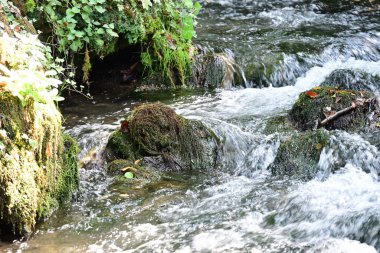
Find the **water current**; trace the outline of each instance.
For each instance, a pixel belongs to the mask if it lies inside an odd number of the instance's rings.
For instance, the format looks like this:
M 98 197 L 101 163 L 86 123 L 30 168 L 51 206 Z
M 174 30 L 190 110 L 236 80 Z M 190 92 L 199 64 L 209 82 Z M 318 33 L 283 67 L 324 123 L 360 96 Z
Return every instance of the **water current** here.
M 81 170 L 81 191 L 73 202 L 68 204 L 39 226 L 37 231 L 28 242 L 15 242 L 0 248 L 6 252 L 258 252 L 302 252 L 361 253 L 380 252 L 380 132 L 369 134 L 332 131 L 330 145 L 324 148 L 318 165 L 321 172 L 317 177 L 307 182 L 293 178 L 273 177 L 268 168 L 275 158 L 284 133 L 265 134 L 265 126 L 271 117 L 286 114 L 301 92 L 323 83 L 334 71 L 343 69 L 362 73 L 360 81 L 371 85 L 374 91 L 380 93 L 380 51 L 380 8 L 376 1 L 353 5 L 351 1 L 281 0 L 258 1 L 243 0 L 211 0 L 204 2 L 199 24 L 197 43 L 221 52 L 227 50 L 234 53 L 235 60 L 245 72 L 250 88 L 237 88 L 230 90 L 184 92 L 180 91 L 140 94 L 134 97 L 117 96 L 105 93 L 95 97 L 91 102 L 64 108 L 67 132 L 76 137 L 81 147 L 80 160 L 91 154 L 92 162 Z M 214 130 L 219 137 L 224 140 L 223 165 L 219 171 L 193 172 L 167 175 L 164 180 L 139 187 L 129 187 L 116 181 L 106 173 L 105 164 L 100 155 L 109 135 L 118 125 L 120 120 L 138 103 L 156 100 L 169 104 L 185 117 L 200 120 Z M 337 163 L 341 167 L 333 174 L 332 169 Z

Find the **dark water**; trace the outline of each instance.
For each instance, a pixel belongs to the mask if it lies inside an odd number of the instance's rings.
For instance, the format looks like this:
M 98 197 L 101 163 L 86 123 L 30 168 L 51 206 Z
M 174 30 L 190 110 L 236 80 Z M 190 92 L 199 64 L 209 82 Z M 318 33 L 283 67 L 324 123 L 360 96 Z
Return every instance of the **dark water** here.
M 273 178 L 267 168 L 275 158 L 283 133 L 265 135 L 264 129 L 270 117 L 287 114 L 299 93 L 322 83 L 334 70 L 345 69 L 366 73 L 368 77 L 380 76 L 380 10 L 377 2 L 353 6 L 350 1 L 340 1 L 336 4 L 327 4 L 334 1 L 252 1 L 210 0 L 203 3 L 204 9 L 199 22 L 199 34 L 197 42 L 216 51 L 231 50 L 253 87 L 268 87 L 217 91 L 212 93 L 205 91 L 173 91 L 130 96 L 121 94 L 101 94 L 88 103 L 75 104 L 64 108 L 68 132 L 78 138 L 81 148 L 80 159 L 95 158 L 82 172 L 81 192 L 76 201 L 68 204 L 40 226 L 30 241 L 3 246 L 4 251 L 35 252 L 277 252 L 380 252 L 380 185 L 378 176 L 380 168 L 379 134 L 371 136 L 338 131 L 332 132 L 331 144 L 323 150 L 318 166 L 323 173 L 309 183 L 287 178 Z M 99 156 L 111 131 L 117 127 L 120 119 L 140 102 L 159 100 L 169 104 L 186 117 L 203 121 L 225 140 L 222 170 L 207 173 L 197 172 L 169 175 L 162 181 L 145 185 L 131 186 L 116 180 L 106 174 L 104 161 Z M 341 170 L 334 174 L 330 172 L 338 160 L 343 161 Z M 380 83 L 372 83 L 375 88 L 380 87 Z

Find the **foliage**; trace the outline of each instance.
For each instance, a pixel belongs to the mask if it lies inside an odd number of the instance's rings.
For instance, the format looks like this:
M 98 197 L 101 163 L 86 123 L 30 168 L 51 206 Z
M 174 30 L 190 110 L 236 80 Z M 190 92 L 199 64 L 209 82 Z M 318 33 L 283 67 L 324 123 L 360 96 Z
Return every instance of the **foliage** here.
M 192 0 L 185 0 L 179 1 L 171 0 L 167 1 L 159 0 L 116 0 L 112 1 L 100 0 L 38 0 L 37 4 L 40 8 L 33 13 L 35 17 L 44 17 L 51 25 L 52 31 L 58 45 L 58 49 L 64 54 L 69 48 L 72 53 L 83 53 L 88 50 L 93 54 L 103 57 L 115 51 L 119 37 L 131 45 L 141 42 L 143 49 L 141 60 L 147 70 L 161 72 L 173 83 L 175 82 L 173 73 L 178 73 L 183 84 L 186 75 L 190 70 L 190 61 L 193 53 L 192 40 L 195 36 L 196 17 L 201 7 L 199 3 L 194 4 Z M 88 76 L 90 68 L 83 66 L 84 75 Z M 85 53 L 85 63 L 89 63 L 89 54 Z
M 54 61 L 49 48 L 41 43 L 37 36 L 28 31 L 26 26 L 31 24 L 25 19 L 14 14 L 16 8 L 10 3 L 4 0 L 0 0 L 0 3 L 5 13 L 2 17 L 3 25 L 0 29 L 0 81 L 2 90 L 9 91 L 15 96 L 19 98 L 24 106 L 28 98 L 32 98 L 37 103 L 49 103 L 52 101 L 59 101 L 64 99 L 58 95 L 58 86 L 62 82 L 58 80 L 63 70 L 58 59 Z

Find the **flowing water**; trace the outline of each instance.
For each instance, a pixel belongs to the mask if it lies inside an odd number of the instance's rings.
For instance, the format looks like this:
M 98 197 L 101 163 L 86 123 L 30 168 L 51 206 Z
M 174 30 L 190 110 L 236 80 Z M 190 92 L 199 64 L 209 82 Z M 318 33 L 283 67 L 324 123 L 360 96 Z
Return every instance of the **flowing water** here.
M 82 149 L 79 155 L 81 159 L 91 154 L 92 162 L 81 170 L 81 191 L 74 202 L 68 204 L 42 225 L 28 242 L 18 242 L 2 247 L 3 251 L 34 252 L 332 252 L 380 252 L 380 132 L 370 134 L 332 131 L 330 144 L 324 148 L 319 162 L 320 172 L 315 179 L 305 182 L 293 178 L 273 177 L 267 169 L 275 157 L 284 133 L 265 134 L 264 128 L 271 117 L 286 114 L 300 93 L 323 82 L 334 70 L 347 69 L 367 74 L 364 82 L 373 82 L 380 73 L 380 8 L 373 8 L 378 4 L 375 0 L 369 5 L 364 4 L 353 7 L 349 1 L 337 1 L 285 0 L 255 1 L 208 0 L 201 15 L 198 42 L 217 51 L 229 50 L 245 72 L 251 87 L 267 87 L 226 90 L 213 92 L 195 91 L 185 95 L 183 91 L 141 94 L 131 97 L 102 93 L 91 102 L 64 108 L 68 132 L 77 138 Z M 213 129 L 224 142 L 223 166 L 219 171 L 193 172 L 167 175 L 162 181 L 138 187 L 129 187 L 107 175 L 104 162 L 99 155 L 104 147 L 111 131 L 117 127 L 120 119 L 137 104 L 148 99 L 168 103 L 185 117 L 200 120 Z M 378 93 L 380 83 L 370 83 Z M 338 163 L 341 167 L 336 173 L 331 171 Z

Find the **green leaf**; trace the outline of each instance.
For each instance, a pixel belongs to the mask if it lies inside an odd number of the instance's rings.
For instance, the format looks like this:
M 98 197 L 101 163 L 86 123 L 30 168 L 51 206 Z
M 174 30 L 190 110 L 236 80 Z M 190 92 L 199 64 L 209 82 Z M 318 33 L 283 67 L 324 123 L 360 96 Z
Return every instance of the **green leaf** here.
M 144 9 L 149 9 L 150 6 L 152 6 L 152 4 L 150 0 L 140 0 Z
M 96 11 L 97 11 L 102 14 L 103 13 L 107 10 L 101 6 L 97 5 L 98 6 L 95 6 Z
M 183 0 L 183 4 L 184 4 L 186 8 L 191 9 L 193 8 L 193 1 L 191 0 Z
M 118 34 L 111 29 L 106 29 L 107 33 L 112 36 L 115 37 L 119 37 Z
M 82 38 L 85 34 L 84 32 L 80 31 L 76 31 L 75 34 L 76 37 Z
M 133 179 L 134 178 L 134 174 L 130 172 L 126 172 L 124 175 L 124 177 L 128 178 L 129 179 Z
M 71 33 L 69 35 L 68 33 L 67 39 L 70 40 L 74 40 L 75 39 L 75 35 Z
M 97 46 L 102 47 L 104 45 L 104 41 L 100 39 L 96 39 L 95 41 L 97 45 Z
M 200 3 L 199 2 L 195 2 L 194 5 L 194 15 L 198 15 L 202 7 Z
M 96 31 L 97 34 L 101 34 L 100 35 L 105 33 L 104 29 L 102 28 L 98 28 Z
M 75 5 L 72 9 L 71 7 L 71 11 L 76 14 L 79 13 L 80 13 L 80 9 L 76 6 Z
M 66 12 L 66 16 L 67 18 L 71 18 L 74 17 L 75 13 L 70 9 L 67 9 Z

